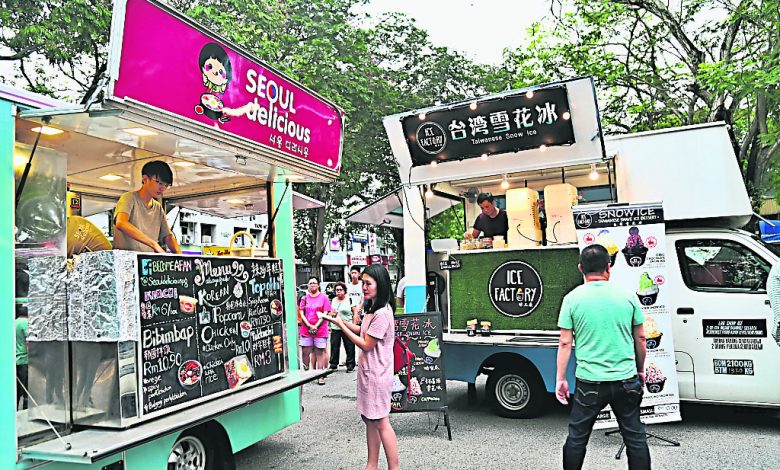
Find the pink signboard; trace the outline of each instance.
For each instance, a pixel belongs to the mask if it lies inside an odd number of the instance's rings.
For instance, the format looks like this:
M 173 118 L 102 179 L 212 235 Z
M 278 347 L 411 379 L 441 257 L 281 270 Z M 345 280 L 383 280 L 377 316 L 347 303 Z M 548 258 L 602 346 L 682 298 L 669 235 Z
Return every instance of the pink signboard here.
M 247 58 L 148 0 L 127 0 L 118 80 L 114 84 L 113 95 L 118 98 L 129 98 L 253 141 L 292 157 L 302 159 L 335 171 L 340 171 L 342 124 L 339 110 L 260 63 Z

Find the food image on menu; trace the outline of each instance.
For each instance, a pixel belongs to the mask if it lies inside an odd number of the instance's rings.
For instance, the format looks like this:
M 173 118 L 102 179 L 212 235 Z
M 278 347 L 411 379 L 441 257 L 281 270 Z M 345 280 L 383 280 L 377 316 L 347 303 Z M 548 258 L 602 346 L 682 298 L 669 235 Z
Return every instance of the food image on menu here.
M 644 328 L 646 339 L 646 346 L 648 350 L 656 349 L 660 344 L 663 333 L 657 329 L 657 326 L 654 319 L 651 316 L 647 315 L 644 324 Z
M 407 388 L 400 379 L 399 375 L 395 374 L 394 378 L 391 391 L 394 393 L 403 391 Z
M 279 299 L 275 299 L 271 302 L 270 307 L 271 314 L 273 319 L 277 320 L 281 318 L 283 309 L 282 308 L 282 304 L 280 300 Z
M 241 321 L 239 325 L 240 329 L 241 335 L 243 338 L 247 338 L 250 336 L 251 328 L 251 324 L 247 321 Z
M 197 299 L 189 296 L 181 295 L 179 297 L 179 304 L 181 312 L 186 313 L 193 313 L 197 305 Z
M 202 364 L 196 360 L 187 360 L 179 367 L 178 374 L 178 379 L 180 384 L 185 387 L 189 388 L 195 385 L 200 381 L 202 374 Z
M 282 337 L 280 336 L 273 336 L 273 347 L 274 353 L 279 354 L 283 352 L 283 348 Z
M 424 349 L 424 360 L 425 364 L 432 364 L 440 357 L 441 353 L 440 346 L 437 338 L 432 338 Z
M 626 245 L 622 251 L 627 262 L 630 266 L 637 267 L 642 266 L 645 262 L 648 250 L 643 241 L 639 233 L 639 228 L 634 226 L 629 229 L 629 236 L 627 240 Z
M 254 372 L 246 355 L 241 355 L 231 359 L 224 364 L 225 369 L 228 382 L 229 388 L 233 389 L 241 385 L 253 376 Z
M 598 234 L 596 238 L 596 243 L 606 248 L 610 256 L 610 267 L 614 266 L 616 259 L 617 254 L 619 250 L 618 246 L 611 238 L 609 230 L 603 229 Z
M 647 306 L 655 304 L 659 291 L 657 284 L 652 280 L 647 272 L 643 272 L 639 280 L 639 287 L 636 292 L 636 294 L 641 304 Z
M 651 362 L 645 370 L 645 384 L 649 393 L 657 393 L 661 392 L 667 379 L 661 370 L 654 362 Z
M 413 396 L 419 396 L 423 394 L 421 387 L 417 378 L 413 376 L 410 380 L 409 387 L 409 393 Z

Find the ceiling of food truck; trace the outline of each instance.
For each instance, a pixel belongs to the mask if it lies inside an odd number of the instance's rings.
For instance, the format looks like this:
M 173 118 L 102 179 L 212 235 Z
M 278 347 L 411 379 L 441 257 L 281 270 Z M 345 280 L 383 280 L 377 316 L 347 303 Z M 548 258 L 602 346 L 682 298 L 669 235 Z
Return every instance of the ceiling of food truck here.
M 150 160 L 162 160 L 172 165 L 174 184 L 166 193 L 166 197 L 177 197 L 237 189 L 271 180 L 281 175 L 294 182 L 317 181 L 309 176 L 285 169 L 253 157 L 213 146 L 172 132 L 165 132 L 126 119 L 111 110 L 93 113 L 81 112 L 52 116 L 47 127 L 63 131 L 55 135 L 42 135 L 36 151 L 51 152 L 67 159 L 67 178 L 70 185 L 87 189 L 92 192 L 110 195 L 141 187 L 141 167 Z M 23 119 L 16 119 L 16 142 L 15 155 L 28 156 L 34 144 L 41 118 Z
M 253 159 L 238 157 L 233 153 L 170 134 L 139 136 L 132 133 L 138 131 L 110 116 L 89 120 L 74 119 L 71 123 L 81 130 L 87 130 L 80 126 L 91 126 L 89 130 L 93 135 L 68 130 L 51 135 L 41 134 L 34 160 L 46 155 L 52 158 L 63 158 L 67 160 L 67 180 L 72 191 L 82 193 L 86 212 L 97 213 L 114 207 L 116 200 L 121 193 L 141 188 L 141 169 L 146 162 L 160 159 L 170 165 L 174 175 L 174 185 L 166 191 L 165 198 L 176 205 L 223 217 L 237 217 L 268 212 L 264 183 L 285 170 Z M 40 123 L 32 120 L 16 119 L 15 164 L 24 165 L 33 148 Z M 293 197 L 294 207 L 298 209 L 321 207 L 322 203 L 314 199 L 300 195 Z M 95 137 L 102 130 L 110 133 L 111 140 Z M 305 180 L 294 174 L 286 174 L 288 180 L 295 182 Z M 49 127 L 62 130 L 50 122 Z

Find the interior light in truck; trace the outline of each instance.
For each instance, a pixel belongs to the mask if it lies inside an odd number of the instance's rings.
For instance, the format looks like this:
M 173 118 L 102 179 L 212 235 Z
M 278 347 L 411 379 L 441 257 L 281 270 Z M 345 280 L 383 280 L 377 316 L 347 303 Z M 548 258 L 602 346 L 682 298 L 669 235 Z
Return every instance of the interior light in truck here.
M 144 137 L 157 135 L 157 133 L 144 128 L 128 128 L 124 129 L 124 131 L 130 134 L 140 137 Z
M 122 177 L 118 175 L 112 174 L 108 174 L 98 177 L 101 179 L 107 181 L 116 181 L 122 179 Z
M 173 165 L 181 167 L 188 167 L 193 166 L 196 164 L 195 163 L 187 161 L 176 161 L 178 162 L 174 162 Z
M 592 164 L 591 165 L 591 170 L 589 175 L 591 180 L 595 180 L 598 179 L 599 175 L 596 169 L 596 164 L 594 163 Z
M 64 132 L 63 130 L 56 128 L 48 126 L 41 126 L 30 129 L 33 132 L 40 133 L 46 135 L 51 136 L 60 134 Z
M 508 175 L 504 174 L 503 179 L 500 186 L 502 188 L 500 189 L 506 190 L 508 189 L 510 185 L 508 181 L 507 176 Z

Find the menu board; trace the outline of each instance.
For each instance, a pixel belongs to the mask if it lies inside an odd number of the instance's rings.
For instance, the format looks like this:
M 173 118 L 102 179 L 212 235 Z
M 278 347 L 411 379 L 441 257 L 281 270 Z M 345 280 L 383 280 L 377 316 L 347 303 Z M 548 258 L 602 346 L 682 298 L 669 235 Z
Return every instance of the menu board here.
M 666 284 L 666 241 L 663 209 L 661 203 L 609 206 L 575 206 L 573 212 L 580 250 L 595 242 L 605 247 L 610 255 L 611 268 L 610 283 L 618 285 L 635 296 L 644 313 L 647 354 L 645 362 L 645 389 L 640 411 L 641 421 L 648 424 L 681 420 L 671 313 L 668 305 L 669 288 Z M 616 427 L 618 422 L 608 406 L 598 416 L 594 429 Z
M 139 354 L 142 415 L 148 415 L 195 400 L 257 383 L 284 371 L 282 272 L 281 260 L 226 257 L 202 257 L 138 254 L 138 284 L 141 332 Z
M 447 405 L 446 384 L 444 373 L 444 358 L 441 351 L 442 335 L 442 325 L 440 313 L 423 313 L 421 314 L 403 314 L 395 315 L 395 334 L 414 354 L 411 365 L 411 372 L 405 367 L 398 372 L 395 377 L 392 390 L 391 407 L 391 412 L 405 412 L 439 410 Z

